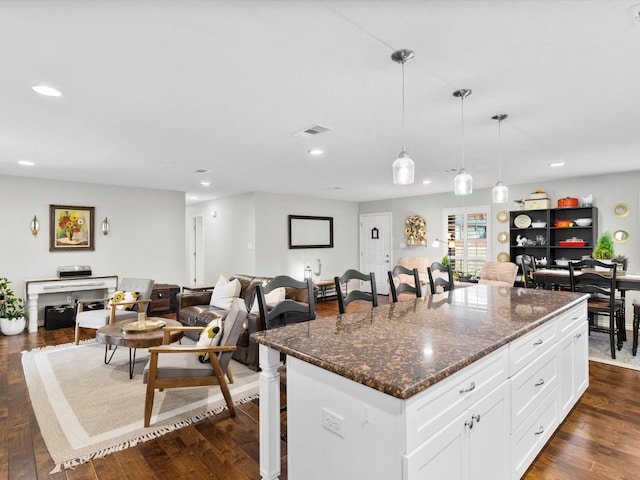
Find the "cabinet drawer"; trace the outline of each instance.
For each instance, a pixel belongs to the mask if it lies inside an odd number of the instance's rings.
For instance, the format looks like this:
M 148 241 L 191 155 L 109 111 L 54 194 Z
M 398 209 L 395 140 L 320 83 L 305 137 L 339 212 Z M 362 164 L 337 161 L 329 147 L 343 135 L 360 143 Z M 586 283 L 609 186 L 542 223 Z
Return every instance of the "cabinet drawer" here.
M 579 322 L 586 320 L 587 316 L 587 303 L 585 301 L 579 305 L 562 314 L 558 318 L 558 331 L 559 339 L 563 339 L 565 335 L 573 330 Z
M 406 410 L 407 426 L 407 451 L 411 451 L 423 442 L 427 440 L 446 425 L 453 418 L 458 415 L 480 398 L 502 383 L 507 380 L 508 356 L 508 350 L 505 346 L 450 377 L 424 391 L 424 395 L 417 395 L 408 400 Z
M 557 344 L 532 363 L 523 369 L 516 375 L 510 379 L 511 399 L 511 412 L 512 416 L 511 421 L 511 432 L 515 432 L 540 403 L 541 399 L 544 398 L 557 387 L 559 381 L 558 348 Z
M 514 375 L 524 367 L 532 362 L 555 344 L 557 339 L 556 330 L 556 320 L 552 320 L 539 327 L 514 341 L 509 344 L 510 354 L 510 376 Z
M 559 403 L 557 390 L 553 390 L 549 395 L 538 407 L 534 412 L 511 437 L 511 446 L 512 478 L 520 478 L 552 435 L 559 423 Z

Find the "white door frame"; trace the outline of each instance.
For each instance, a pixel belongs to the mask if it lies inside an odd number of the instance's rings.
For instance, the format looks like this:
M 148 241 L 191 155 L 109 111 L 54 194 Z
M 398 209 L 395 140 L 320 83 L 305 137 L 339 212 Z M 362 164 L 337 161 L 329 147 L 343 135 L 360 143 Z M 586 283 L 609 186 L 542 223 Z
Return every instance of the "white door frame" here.
M 187 237 L 188 251 L 188 266 L 189 272 L 188 284 L 192 286 L 204 284 L 205 256 L 204 219 L 204 215 L 200 214 L 189 217 Z

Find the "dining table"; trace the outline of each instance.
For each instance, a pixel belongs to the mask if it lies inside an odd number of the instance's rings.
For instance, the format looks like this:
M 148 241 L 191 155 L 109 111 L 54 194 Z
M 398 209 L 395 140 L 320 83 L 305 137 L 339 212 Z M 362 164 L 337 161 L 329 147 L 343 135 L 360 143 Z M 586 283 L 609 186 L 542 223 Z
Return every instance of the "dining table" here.
M 546 269 L 536 270 L 533 274 L 534 284 L 541 285 L 544 289 L 553 290 L 570 287 L 570 274 L 568 269 L 561 269 Z M 621 294 L 621 298 L 625 299 L 627 291 L 640 291 L 640 273 L 625 273 L 621 275 L 616 275 L 615 287 Z M 625 303 L 623 300 L 622 307 L 622 318 L 626 319 L 626 312 Z M 622 340 L 626 340 L 626 329 L 622 330 Z M 575 273 L 579 276 L 579 271 Z

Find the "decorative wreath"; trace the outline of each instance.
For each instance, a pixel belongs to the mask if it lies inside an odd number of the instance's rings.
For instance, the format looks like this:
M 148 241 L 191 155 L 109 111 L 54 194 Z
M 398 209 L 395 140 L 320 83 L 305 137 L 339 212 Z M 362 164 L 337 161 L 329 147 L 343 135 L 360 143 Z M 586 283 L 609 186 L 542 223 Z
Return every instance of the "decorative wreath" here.
M 426 244 L 426 222 L 422 216 L 418 215 L 408 216 L 405 223 L 406 225 L 405 232 L 407 239 L 407 243 L 411 244 L 416 243 Z

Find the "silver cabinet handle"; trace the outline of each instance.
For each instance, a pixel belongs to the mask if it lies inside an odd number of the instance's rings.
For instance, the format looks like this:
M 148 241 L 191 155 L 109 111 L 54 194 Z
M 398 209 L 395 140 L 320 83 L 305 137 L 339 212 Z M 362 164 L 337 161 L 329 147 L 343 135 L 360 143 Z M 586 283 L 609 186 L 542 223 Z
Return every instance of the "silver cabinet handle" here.
M 532 346 L 537 346 L 542 344 L 544 342 L 542 341 L 544 340 L 540 339 L 532 344 L 534 345 Z
M 577 339 L 581 338 L 582 334 L 583 333 L 579 333 L 575 335 L 576 340 Z
M 538 381 L 539 382 L 534 384 L 534 387 L 537 387 L 545 384 L 544 379 L 542 379 L 542 378 Z
M 460 394 L 467 393 L 475 389 L 475 385 L 476 386 L 474 381 L 473 380 L 468 388 L 459 390 L 459 392 Z
M 481 418 L 480 414 L 475 414 L 473 415 L 472 416 L 472 420 L 474 420 L 479 423 L 480 422 L 480 418 Z
M 543 426 L 539 426 L 539 427 L 538 431 L 534 432 L 534 435 L 542 435 L 540 434 L 544 433 L 544 428 Z
M 472 420 L 468 421 L 465 421 L 465 423 L 464 425 L 470 429 L 474 428 L 473 427 L 474 421 Z

